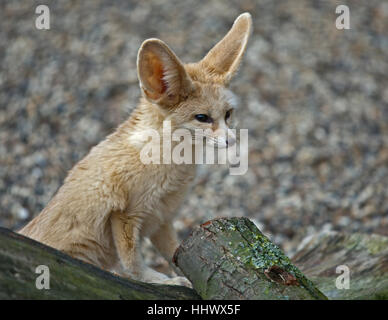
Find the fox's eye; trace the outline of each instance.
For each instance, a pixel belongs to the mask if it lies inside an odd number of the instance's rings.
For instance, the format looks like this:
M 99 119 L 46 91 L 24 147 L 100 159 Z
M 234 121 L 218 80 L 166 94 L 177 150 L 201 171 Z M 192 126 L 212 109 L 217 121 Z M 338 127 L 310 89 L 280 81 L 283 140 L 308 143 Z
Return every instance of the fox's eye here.
M 229 119 L 231 115 L 232 111 L 232 109 L 230 110 L 228 110 L 225 115 L 225 120 Z
M 195 114 L 195 119 L 201 122 L 213 123 L 211 122 L 213 122 L 212 118 L 205 114 L 197 114 L 196 116 Z

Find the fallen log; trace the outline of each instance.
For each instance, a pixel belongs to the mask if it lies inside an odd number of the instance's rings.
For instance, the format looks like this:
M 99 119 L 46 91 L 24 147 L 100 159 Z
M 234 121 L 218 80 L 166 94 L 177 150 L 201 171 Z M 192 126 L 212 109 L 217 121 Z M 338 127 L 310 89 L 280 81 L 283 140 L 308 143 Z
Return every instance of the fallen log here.
M 80 299 L 133 299 L 137 300 L 154 299 L 162 300 L 169 299 L 201 299 L 194 291 L 186 287 L 143 283 L 122 278 L 100 269 L 92 265 L 73 258 L 59 251 L 4 228 L 0 228 L 0 300 L 7 299 L 69 299 L 73 300 Z M 50 276 L 49 289 L 37 289 L 35 280 L 40 276 L 36 273 L 36 268 L 42 264 L 49 268 Z
M 325 295 L 320 292 L 291 262 L 289 258 L 284 255 L 282 251 L 260 232 L 254 224 L 247 218 L 222 218 L 209 221 L 194 229 L 192 233 L 181 245 L 177 250 L 174 257 L 174 263 L 181 269 L 183 273 L 192 283 L 194 288 L 203 299 L 327 299 Z
M 388 238 L 383 236 L 359 234 L 344 234 L 333 232 L 322 233 L 305 240 L 291 261 L 273 244 L 246 218 L 232 218 L 212 220 L 194 229 L 190 237 L 184 241 L 175 254 L 175 263 L 192 282 L 199 295 L 193 290 L 184 287 L 150 284 L 125 279 L 73 258 L 61 252 L 6 229 L 0 227 L 0 300 L 5 299 L 200 299 L 200 295 L 206 299 L 327 299 L 388 299 Z M 50 290 L 36 288 L 36 280 L 38 275 L 35 268 L 40 265 L 47 265 L 50 271 Z M 350 272 L 349 288 L 337 288 L 336 281 L 339 275 L 337 266 L 348 267 Z
M 374 234 L 363 234 L 359 233 L 347 234 L 329 231 L 305 239 L 301 244 L 299 249 L 292 259 L 293 263 L 298 266 L 303 273 L 311 279 L 322 292 L 331 299 L 343 299 L 352 300 L 365 299 L 388 300 L 388 237 Z M 344 282 L 348 276 L 348 283 Z

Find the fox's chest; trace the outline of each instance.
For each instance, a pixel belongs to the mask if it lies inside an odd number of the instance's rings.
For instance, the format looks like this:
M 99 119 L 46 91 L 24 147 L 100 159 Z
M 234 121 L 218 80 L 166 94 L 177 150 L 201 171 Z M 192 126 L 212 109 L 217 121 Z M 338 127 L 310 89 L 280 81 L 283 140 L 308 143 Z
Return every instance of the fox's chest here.
M 161 165 L 157 166 L 150 166 L 142 176 L 142 181 L 135 185 L 136 195 L 137 201 L 134 202 L 143 210 L 151 212 L 162 210 L 165 211 L 171 211 L 175 205 L 174 202 L 178 202 L 185 194 L 187 189 L 192 183 L 195 177 L 196 170 L 194 165 Z
M 169 168 L 174 170 L 168 170 L 168 168 L 155 172 L 150 168 L 146 175 L 146 179 L 147 183 L 142 187 L 142 192 L 136 194 L 136 198 L 131 203 L 136 205 L 130 212 L 135 212 L 143 217 L 143 223 L 141 233 L 142 236 L 148 236 L 154 233 L 163 223 L 171 223 L 177 213 L 179 207 L 183 201 L 188 189 L 192 183 L 195 177 L 195 167 L 191 168 Z
M 168 168 L 168 166 L 164 166 L 163 170 L 161 170 L 157 173 L 154 182 L 154 186 L 150 187 L 151 196 L 155 196 L 157 198 L 156 201 L 165 201 L 167 197 L 171 196 L 177 193 L 180 194 L 184 194 L 187 187 L 191 185 L 194 179 L 195 175 L 195 166 L 173 166 L 172 168 Z

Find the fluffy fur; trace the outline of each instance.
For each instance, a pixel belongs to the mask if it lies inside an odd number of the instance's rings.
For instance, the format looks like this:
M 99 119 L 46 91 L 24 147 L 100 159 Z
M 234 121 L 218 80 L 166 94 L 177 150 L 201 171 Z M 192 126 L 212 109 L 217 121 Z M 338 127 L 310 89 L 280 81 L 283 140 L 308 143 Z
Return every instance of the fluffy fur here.
M 178 245 L 177 238 L 172 226 L 172 221 L 195 174 L 195 165 L 159 164 L 142 164 L 139 155 L 145 142 L 141 139 L 143 131 L 151 128 L 161 132 L 164 120 L 171 121 L 172 129 L 185 128 L 193 131 L 197 129 L 210 129 L 210 138 L 225 147 L 226 137 L 220 128 L 226 129 L 230 126 L 225 118 L 226 112 L 234 107 L 234 98 L 226 87 L 238 67 L 246 47 L 251 27 L 251 17 L 247 12 L 238 17 L 228 34 L 199 62 L 184 65 L 165 43 L 157 39 L 146 40 L 139 50 L 137 63 L 140 86 L 143 94 L 139 104 L 130 117 L 116 131 L 95 147 L 70 171 L 62 186 L 42 212 L 19 232 L 24 235 L 63 251 L 72 256 L 127 277 L 150 282 L 176 283 L 164 275 L 144 266 L 139 253 L 140 238 L 149 237 L 154 245 L 167 260 L 171 261 L 174 252 Z M 212 117 L 213 123 L 202 123 L 195 119 L 196 114 L 206 114 Z

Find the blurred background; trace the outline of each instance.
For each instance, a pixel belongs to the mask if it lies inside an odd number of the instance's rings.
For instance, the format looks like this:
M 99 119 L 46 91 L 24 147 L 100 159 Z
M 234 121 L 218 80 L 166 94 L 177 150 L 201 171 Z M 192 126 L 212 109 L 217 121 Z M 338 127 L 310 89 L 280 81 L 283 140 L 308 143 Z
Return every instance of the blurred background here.
M 240 97 L 240 107 L 236 113 L 240 128 L 249 129 L 249 171 L 243 176 L 230 176 L 227 168 L 216 166 L 203 167 L 193 188 L 182 207 L 175 225 L 183 238 L 197 224 L 218 216 L 247 216 L 290 255 L 304 237 L 325 230 L 388 234 L 388 2 L 383 0 L 355 1 L 252 0 L 220 1 L 95 1 L 45 1 L 50 9 L 51 30 L 35 29 L 35 9 L 42 1 L 0 1 L 0 226 L 15 229 L 19 228 L 41 211 L 61 185 L 69 169 L 94 146 L 126 119 L 136 105 L 140 94 L 136 71 L 136 54 L 142 41 L 152 36 L 165 41 L 185 63 L 200 60 L 209 49 L 224 36 L 240 13 L 248 11 L 252 14 L 254 30 L 242 65 L 230 88 Z M 337 30 L 335 9 L 340 3 L 350 7 L 350 30 Z M 149 250 L 153 264 L 161 263 Z

